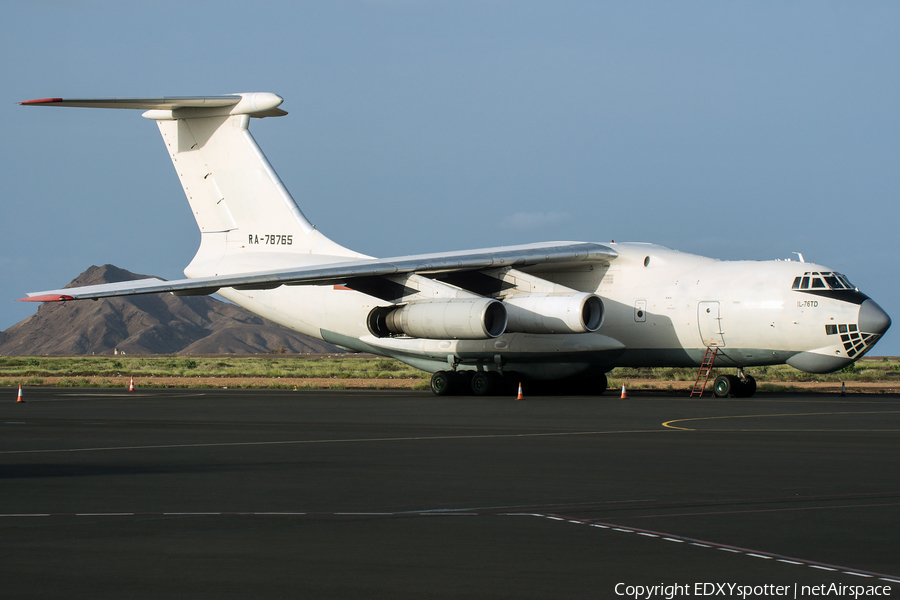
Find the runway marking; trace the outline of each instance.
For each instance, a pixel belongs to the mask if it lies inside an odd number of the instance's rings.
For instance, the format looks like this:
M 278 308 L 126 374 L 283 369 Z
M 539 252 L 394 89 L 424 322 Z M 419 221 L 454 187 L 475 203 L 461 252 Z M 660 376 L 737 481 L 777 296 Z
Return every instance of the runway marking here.
M 87 516 L 91 517 L 108 516 L 133 516 L 136 514 L 131 512 L 128 513 L 78 513 L 74 516 Z
M 438 513 L 434 511 L 374 512 L 357 511 L 351 512 L 263 511 L 213 511 L 194 511 L 190 512 L 108 512 L 86 513 L 0 513 L 0 518 L 71 517 L 154 517 L 259 516 L 263 517 L 328 516 L 367 516 L 371 517 L 398 516 L 470 516 L 523 516 L 590 526 L 625 533 L 634 533 L 646 537 L 704 548 L 718 550 L 782 563 L 866 578 L 877 578 L 882 581 L 900 583 L 896 576 L 854 569 L 757 550 L 744 548 L 667 533 L 594 521 L 541 513 Z
M 888 507 L 900 505 L 900 501 L 895 503 L 845 505 L 823 506 L 794 507 L 786 508 L 722 511 L 714 511 L 687 513 L 670 513 L 647 515 L 637 515 L 630 517 L 635 519 L 697 516 L 764 513 L 815 510 L 824 510 L 852 508 Z
M 358 438 L 311 440 L 295 440 L 244 442 L 232 442 L 122 446 L 77 448 L 20 450 L 10 450 L 0 451 L 0 455 L 23 454 L 33 454 L 135 450 L 146 450 L 192 448 L 236 447 L 342 443 L 360 443 L 416 441 L 457 440 L 553 437 L 646 433 L 664 433 L 664 430 L 652 429 L 643 430 L 619 430 L 505 434 L 491 434 L 444 436 L 420 436 L 377 438 Z
M 695 429 L 675 426 L 670 424 L 692 421 L 731 419 L 757 418 L 778 417 L 813 416 L 825 416 L 862 414 L 895 414 L 900 413 L 900 411 L 848 411 L 844 412 L 830 412 L 767 414 L 745 415 L 732 415 L 708 417 L 701 417 L 678 419 L 663 422 L 661 426 L 672 429 L 687 431 L 698 431 Z M 870 430 L 852 430 L 850 431 L 871 431 Z M 833 430 L 820 430 L 823 431 L 835 431 Z M 897 431 L 894 429 L 885 431 Z
M 570 522 L 580 521 L 596 527 L 600 527 L 614 531 L 634 533 L 648 537 L 655 537 L 662 540 L 683 543 L 704 548 L 708 548 L 751 557 L 775 561 L 796 566 L 805 566 L 821 570 L 868 578 L 877 578 L 883 581 L 895 582 L 900 583 L 894 576 L 834 565 L 761 551 L 755 550 L 672 534 L 638 528 L 622 526 L 610 523 L 601 523 L 586 519 L 563 518 L 552 514 L 537 514 L 536 516 L 551 520 L 560 520 Z

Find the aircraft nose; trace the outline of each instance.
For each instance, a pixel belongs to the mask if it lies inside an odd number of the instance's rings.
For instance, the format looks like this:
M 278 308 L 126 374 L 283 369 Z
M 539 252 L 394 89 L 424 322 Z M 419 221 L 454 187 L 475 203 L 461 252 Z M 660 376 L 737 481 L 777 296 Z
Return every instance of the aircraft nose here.
M 866 299 L 859 308 L 858 321 L 859 330 L 864 333 L 883 335 L 890 326 L 892 322 L 890 317 L 880 306 L 871 299 Z

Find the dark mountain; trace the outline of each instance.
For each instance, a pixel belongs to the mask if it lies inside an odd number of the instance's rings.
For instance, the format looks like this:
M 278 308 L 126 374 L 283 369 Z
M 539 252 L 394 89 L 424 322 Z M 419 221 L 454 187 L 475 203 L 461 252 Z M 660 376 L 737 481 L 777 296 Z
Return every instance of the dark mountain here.
M 237 306 L 206 296 L 189 296 L 177 297 L 171 294 L 157 294 L 105 299 L 41 304 L 36 314 L 0 333 L 0 355 L 44 355 L 112 354 L 115 349 L 130 354 L 173 354 L 182 353 L 207 354 L 284 352 L 293 353 L 333 353 L 342 351 L 328 343 L 309 337 L 261 318 Z M 148 277 L 109 265 L 91 267 L 70 283 L 67 287 L 117 282 Z

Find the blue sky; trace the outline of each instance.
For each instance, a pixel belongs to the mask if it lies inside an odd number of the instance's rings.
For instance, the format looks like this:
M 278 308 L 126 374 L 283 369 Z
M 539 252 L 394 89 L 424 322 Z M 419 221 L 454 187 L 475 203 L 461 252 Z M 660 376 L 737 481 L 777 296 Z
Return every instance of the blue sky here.
M 264 2 L 67 2 L 11 0 L 0 6 L 0 107 L 3 221 L 7 240 L 0 258 L 0 330 L 35 312 L 36 305 L 13 302 L 27 292 L 58 287 L 91 265 L 110 263 L 140 273 L 178 279 L 199 244 L 199 234 L 154 123 L 131 111 L 25 108 L 15 103 L 30 98 L 191 95 L 270 90 L 284 97 L 288 117 L 252 122 L 252 132 L 308 218 L 334 240 L 368 254 L 383 256 L 551 240 L 647 241 L 721 259 L 775 259 L 802 252 L 807 259 L 841 271 L 896 319 L 900 317 L 897 220 L 900 185 L 900 4 L 893 2 L 608 2 L 448 1 Z M 897 326 L 878 345 L 873 354 L 900 355 Z

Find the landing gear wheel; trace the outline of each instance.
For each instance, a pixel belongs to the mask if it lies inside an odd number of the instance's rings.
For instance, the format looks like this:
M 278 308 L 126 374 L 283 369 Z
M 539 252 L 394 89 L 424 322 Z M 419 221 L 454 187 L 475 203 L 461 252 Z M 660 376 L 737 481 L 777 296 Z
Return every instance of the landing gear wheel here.
M 742 398 L 747 398 L 751 397 L 755 394 L 757 387 L 756 379 L 746 374 L 744 380 L 739 380 L 739 384 L 736 396 Z
M 446 371 L 437 371 L 432 375 L 431 382 L 431 389 L 434 395 L 441 396 L 451 395 L 454 387 L 454 373 Z
M 606 374 L 601 374 L 596 378 L 595 389 L 592 395 L 602 395 L 607 391 L 608 387 L 608 379 Z
M 713 388 L 713 392 L 716 397 L 723 398 L 737 396 L 738 390 L 740 386 L 740 381 L 736 376 L 730 375 L 721 375 L 714 380 Z
M 471 383 L 474 372 L 469 370 L 459 370 L 455 372 L 456 380 L 454 386 L 455 394 L 464 395 L 470 395 L 472 392 Z
M 568 392 L 579 395 L 588 396 L 598 396 L 603 394 L 608 388 L 608 379 L 606 374 L 600 374 L 577 380 L 571 382 L 570 389 L 562 388 Z
M 493 372 L 477 372 L 472 376 L 471 383 L 471 389 L 473 394 L 477 396 L 488 396 L 493 394 L 498 385 L 498 381 L 499 377 Z
M 518 392 L 518 387 L 522 380 L 520 373 L 508 371 L 503 373 L 501 377 L 501 387 L 498 389 L 498 393 L 502 395 L 509 395 L 516 396 Z

